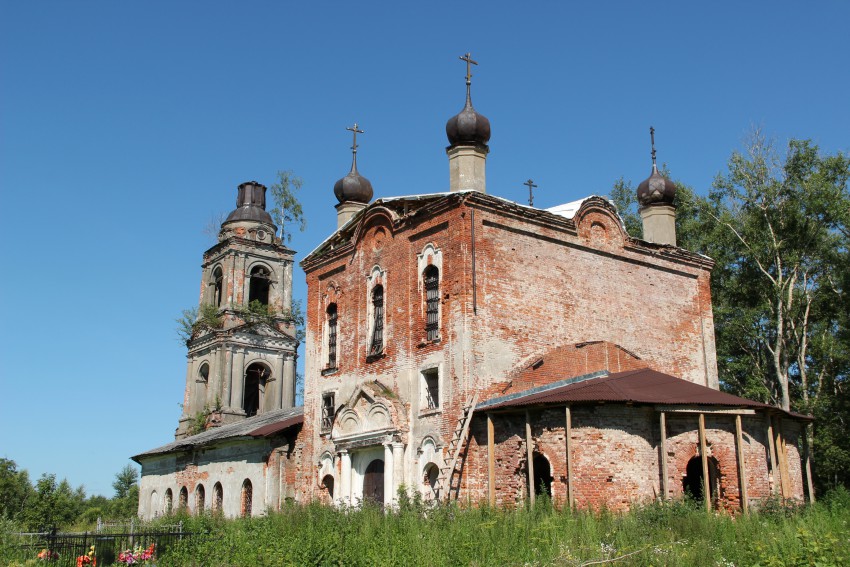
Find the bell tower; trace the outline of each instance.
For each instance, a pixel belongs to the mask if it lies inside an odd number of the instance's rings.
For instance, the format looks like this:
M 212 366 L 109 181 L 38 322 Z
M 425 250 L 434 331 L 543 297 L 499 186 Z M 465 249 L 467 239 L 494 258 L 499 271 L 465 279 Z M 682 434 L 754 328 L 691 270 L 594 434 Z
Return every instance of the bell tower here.
M 291 310 L 292 296 L 293 251 L 284 246 L 276 236 L 276 228 L 270 215 L 265 209 L 266 187 L 255 181 L 239 184 L 236 207 L 222 224 L 218 237 L 219 242 L 204 253 L 198 316 L 187 344 L 187 370 L 183 409 L 175 437 L 179 439 L 219 425 L 236 422 L 258 414 L 294 406 L 297 339 Z

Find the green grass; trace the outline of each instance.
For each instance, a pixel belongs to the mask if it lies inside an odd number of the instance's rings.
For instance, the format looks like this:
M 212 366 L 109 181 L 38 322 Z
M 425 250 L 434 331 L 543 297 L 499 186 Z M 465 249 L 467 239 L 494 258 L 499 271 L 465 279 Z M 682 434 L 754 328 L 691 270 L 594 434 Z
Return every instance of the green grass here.
M 850 565 L 850 493 L 842 491 L 815 505 L 792 509 L 773 504 L 762 512 L 744 516 L 714 515 L 686 502 L 650 505 L 626 514 L 558 511 L 545 501 L 530 509 L 504 510 L 485 507 L 462 508 L 454 505 L 429 510 L 417 502 L 405 502 L 399 511 L 387 513 L 373 506 L 342 511 L 318 504 L 292 505 L 261 518 L 230 520 L 207 516 L 182 518 L 187 530 L 203 533 L 168 549 L 157 561 L 157 567 L 196 566 L 347 565 L 436 565 L 585 565 L 589 564 L 713 566 Z M 0 565 L 9 565 L 1 549 Z M 163 518 L 160 522 L 173 523 L 175 518 Z

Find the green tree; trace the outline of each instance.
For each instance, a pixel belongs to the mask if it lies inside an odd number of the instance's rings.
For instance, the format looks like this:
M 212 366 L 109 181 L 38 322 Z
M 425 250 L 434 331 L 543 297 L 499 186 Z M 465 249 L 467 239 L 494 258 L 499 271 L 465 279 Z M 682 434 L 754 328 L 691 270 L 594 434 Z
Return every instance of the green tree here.
M 33 494 L 33 489 L 26 470 L 17 471 L 17 465 L 13 460 L 0 458 L 0 517 L 15 521 L 21 518 L 29 500 Z
M 291 239 L 291 232 L 287 227 L 291 224 L 299 225 L 299 231 L 304 231 L 306 224 L 303 214 L 302 206 L 297 197 L 297 193 L 303 185 L 303 181 L 290 170 L 277 172 L 278 181 L 270 187 L 272 198 L 274 204 L 269 212 L 279 231 L 278 235 L 282 242 L 287 244 Z
M 82 486 L 74 490 L 65 479 L 57 483 L 55 474 L 44 473 L 36 483 L 34 497 L 29 500 L 23 516 L 26 525 L 32 530 L 47 530 L 55 527 L 60 528 L 72 524 L 83 510 L 85 499 L 85 492 Z
M 115 497 L 119 499 L 127 498 L 133 486 L 137 486 L 139 478 L 139 472 L 137 468 L 127 463 L 115 476 L 115 479 L 112 484 L 115 491 Z

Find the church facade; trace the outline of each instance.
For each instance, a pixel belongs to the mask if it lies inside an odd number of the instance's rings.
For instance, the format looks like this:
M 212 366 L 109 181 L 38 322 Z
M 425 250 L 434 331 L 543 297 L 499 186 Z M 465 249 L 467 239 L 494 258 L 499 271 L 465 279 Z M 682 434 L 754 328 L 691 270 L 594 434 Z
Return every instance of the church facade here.
M 710 286 L 711 259 L 675 246 L 675 186 L 656 171 L 653 145 L 652 175 L 637 188 L 645 238 L 629 237 L 614 206 L 606 198 L 593 196 L 548 210 L 522 205 L 486 193 L 486 175 L 490 122 L 472 107 L 468 72 L 466 105 L 447 125 L 450 191 L 373 200 L 373 187 L 357 170 L 357 125 L 351 171 L 336 184 L 338 229 L 300 262 L 307 278 L 304 408 L 293 407 L 294 332 L 288 319 L 247 322 L 239 306 L 252 297 L 255 266 L 266 266 L 269 293 L 259 298 L 283 311 L 290 301 L 292 253 L 277 244 L 249 245 L 251 230 L 275 233 L 254 210 L 239 226 L 224 222 L 222 241 L 205 255 L 202 303 L 216 303 L 227 324 L 190 340 L 185 406 L 175 442 L 134 457 L 143 466 L 139 514 L 150 518 L 180 504 L 194 511 L 212 508 L 231 516 L 279 508 L 286 499 L 353 505 L 369 500 L 392 506 L 400 490 L 420 492 L 426 500 L 455 500 L 513 506 L 547 493 L 559 505 L 626 510 L 632 503 L 694 495 L 711 508 L 738 510 L 774 495 L 801 501 L 805 496 L 803 434 L 808 418 L 720 392 L 715 355 Z M 202 424 L 192 414 L 208 407 Z M 198 378 L 207 363 L 210 377 Z

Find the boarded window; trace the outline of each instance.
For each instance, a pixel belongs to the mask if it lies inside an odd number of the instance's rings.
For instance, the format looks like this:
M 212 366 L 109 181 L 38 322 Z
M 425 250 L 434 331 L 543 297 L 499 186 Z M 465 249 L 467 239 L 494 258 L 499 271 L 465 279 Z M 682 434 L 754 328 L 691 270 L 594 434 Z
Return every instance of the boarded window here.
M 218 513 L 222 512 L 223 502 L 223 489 L 221 484 L 218 481 L 214 486 L 214 490 L 212 506 L 213 511 Z
M 426 296 L 426 337 L 429 342 L 439 338 L 439 301 L 440 297 L 439 284 L 439 270 L 433 265 L 427 267 L 423 274 L 424 284 Z
M 257 301 L 266 306 L 269 302 L 269 293 L 271 281 L 271 274 L 269 270 L 263 266 L 257 266 L 251 269 L 249 287 L 249 303 Z
M 331 430 L 335 414 L 335 397 L 334 393 L 328 393 L 323 395 L 322 414 L 322 432 L 327 432 Z
M 242 484 L 240 512 L 242 517 L 247 517 L 251 516 L 252 510 L 252 482 L 247 478 Z
M 338 319 L 337 306 L 335 303 L 331 303 L 327 309 L 328 341 L 328 357 L 327 364 L 328 368 L 337 368 L 337 329 Z
M 197 514 L 203 514 L 205 507 L 205 489 L 203 485 L 199 484 L 196 488 L 195 493 L 195 508 Z
M 372 294 L 373 312 L 373 328 L 369 354 L 372 355 L 380 354 L 383 350 L 384 310 L 384 291 L 382 285 L 376 285 L 373 290 Z
M 439 383 L 439 372 L 437 368 L 425 370 L 421 373 L 422 379 L 423 409 L 428 410 L 438 409 L 440 406 Z

